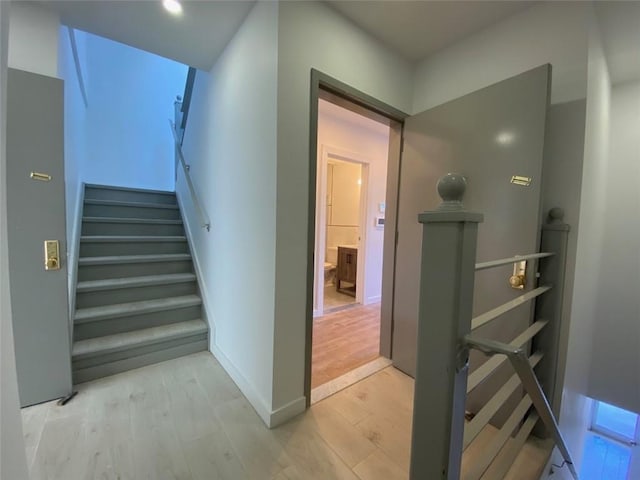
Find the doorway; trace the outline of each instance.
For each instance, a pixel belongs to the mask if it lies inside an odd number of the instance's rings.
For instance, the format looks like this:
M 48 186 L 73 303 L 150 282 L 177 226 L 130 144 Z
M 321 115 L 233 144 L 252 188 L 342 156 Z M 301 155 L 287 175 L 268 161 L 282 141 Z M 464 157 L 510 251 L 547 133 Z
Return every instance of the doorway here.
M 318 253 L 316 284 L 316 308 L 314 313 L 316 317 L 364 303 L 362 298 L 365 278 L 363 274 L 366 244 L 364 238 L 366 231 L 367 202 L 368 164 L 341 155 L 324 145 L 319 160 L 324 181 L 319 189 L 319 202 L 316 207 L 318 213 L 316 249 Z
M 308 401 L 315 401 L 346 387 L 390 364 L 390 327 L 386 328 L 385 306 L 392 300 L 382 292 L 393 292 L 387 283 L 393 280 L 392 269 L 387 265 L 394 255 L 393 244 L 394 228 L 389 232 L 384 229 L 389 204 L 395 205 L 394 195 L 397 196 L 397 168 L 399 161 L 399 140 L 401 124 L 373 109 L 354 102 L 353 96 L 337 95 L 334 84 L 318 89 L 318 95 L 312 107 L 312 134 L 314 152 L 312 178 L 314 187 L 311 218 L 315 219 L 313 227 L 313 256 L 311 320 L 308 324 L 308 334 L 311 340 L 307 345 L 308 363 Z

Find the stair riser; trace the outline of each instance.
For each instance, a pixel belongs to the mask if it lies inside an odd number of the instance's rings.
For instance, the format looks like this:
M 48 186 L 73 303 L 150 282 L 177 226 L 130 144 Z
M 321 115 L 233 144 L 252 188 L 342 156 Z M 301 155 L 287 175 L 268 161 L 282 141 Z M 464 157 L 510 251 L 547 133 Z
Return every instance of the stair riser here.
M 153 235 L 168 236 L 184 236 L 183 224 L 147 224 L 125 223 L 112 223 L 90 222 L 83 221 L 82 228 L 82 235 L 123 235 L 127 236 L 146 235 L 155 236 Z
M 81 242 L 80 249 L 80 257 L 120 256 L 123 255 L 149 255 L 160 254 L 189 253 L 188 245 L 186 241 L 170 241 L 168 242 Z
M 143 263 L 113 264 L 103 265 L 90 265 L 78 267 L 78 281 L 84 281 L 116 278 L 135 277 L 149 275 L 156 275 L 180 273 L 193 273 L 193 268 L 191 260 L 185 261 L 178 261 Z
M 159 203 L 163 204 L 176 205 L 176 199 L 175 194 L 166 194 L 150 192 L 142 192 L 127 190 L 107 189 L 96 187 L 86 187 L 85 192 L 85 199 L 110 200 L 145 203 Z
M 200 334 L 173 339 L 158 343 L 147 345 L 129 348 L 125 350 L 93 356 L 78 360 L 74 359 L 72 365 L 73 371 L 77 371 L 82 369 L 110 363 L 163 350 L 177 346 L 197 342 L 207 341 L 208 335 L 206 332 Z
M 97 291 L 81 293 L 77 293 L 76 304 L 77 308 L 88 308 L 107 305 L 148 300 L 168 298 L 174 296 L 190 295 L 197 294 L 197 286 L 195 281 L 189 282 L 171 284 L 140 287 Z
M 168 219 L 175 220 L 180 219 L 180 214 L 179 210 L 175 209 L 141 207 L 123 206 L 104 205 L 84 204 L 83 215 L 89 217 L 131 218 L 154 219 Z
M 158 350 L 145 354 L 92 367 L 77 370 L 73 372 L 73 383 L 77 384 L 99 378 L 168 360 L 195 353 L 208 350 L 208 339 L 193 342 L 175 346 L 162 350 Z
M 189 320 L 194 320 L 202 317 L 202 310 L 200 305 L 193 306 L 161 311 L 108 319 L 93 322 L 77 323 L 74 326 L 74 340 L 81 340 L 120 333 L 128 332 L 144 328 L 148 328 L 176 323 Z

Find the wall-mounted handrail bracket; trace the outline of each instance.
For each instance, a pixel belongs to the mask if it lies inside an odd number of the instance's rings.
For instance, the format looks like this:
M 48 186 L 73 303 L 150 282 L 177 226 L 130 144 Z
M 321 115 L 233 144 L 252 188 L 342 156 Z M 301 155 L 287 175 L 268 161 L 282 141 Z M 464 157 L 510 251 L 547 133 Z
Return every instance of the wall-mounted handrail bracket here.
M 192 201 L 200 220 L 200 226 L 206 229 L 208 233 L 210 231 L 211 223 L 208 216 L 201 203 L 190 175 L 191 166 L 186 163 L 177 131 L 175 123 L 169 118 L 169 122 L 174 139 L 176 152 L 179 161 L 183 168 L 185 180 L 189 189 L 190 194 Z

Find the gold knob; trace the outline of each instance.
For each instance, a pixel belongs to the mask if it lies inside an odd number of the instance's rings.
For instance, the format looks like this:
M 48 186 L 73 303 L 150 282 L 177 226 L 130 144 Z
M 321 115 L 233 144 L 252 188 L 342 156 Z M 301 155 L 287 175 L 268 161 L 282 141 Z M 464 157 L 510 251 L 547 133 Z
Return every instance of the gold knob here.
M 520 289 L 524 288 L 525 282 L 525 276 L 521 274 L 517 275 L 513 275 L 509 278 L 509 282 L 512 288 L 516 288 Z
M 49 269 L 57 269 L 58 267 L 58 260 L 55 258 L 49 258 L 46 263 L 46 268 Z

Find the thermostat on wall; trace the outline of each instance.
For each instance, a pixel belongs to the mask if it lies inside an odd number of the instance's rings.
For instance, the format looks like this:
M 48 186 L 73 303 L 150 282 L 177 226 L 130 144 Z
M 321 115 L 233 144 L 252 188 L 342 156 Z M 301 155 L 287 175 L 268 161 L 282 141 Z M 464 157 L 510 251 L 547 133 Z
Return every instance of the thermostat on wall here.
M 376 216 L 375 219 L 375 227 L 379 229 L 380 229 L 384 228 L 385 218 L 384 216 Z

